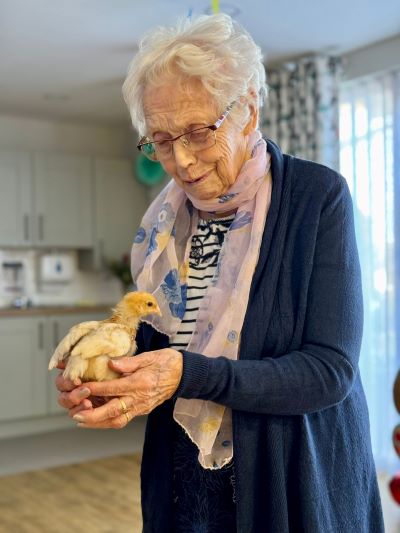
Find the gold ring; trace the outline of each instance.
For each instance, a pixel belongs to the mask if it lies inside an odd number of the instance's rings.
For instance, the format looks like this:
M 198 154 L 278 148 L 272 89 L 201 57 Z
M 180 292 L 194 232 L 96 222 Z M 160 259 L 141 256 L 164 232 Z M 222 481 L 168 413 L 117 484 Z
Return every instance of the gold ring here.
M 128 424 L 130 422 L 130 418 L 128 412 L 123 413 L 125 414 L 127 421 Z
M 119 400 L 121 404 L 122 409 L 121 414 L 125 414 L 125 416 L 128 411 L 129 411 L 127 407 L 125 402 L 120 397 Z

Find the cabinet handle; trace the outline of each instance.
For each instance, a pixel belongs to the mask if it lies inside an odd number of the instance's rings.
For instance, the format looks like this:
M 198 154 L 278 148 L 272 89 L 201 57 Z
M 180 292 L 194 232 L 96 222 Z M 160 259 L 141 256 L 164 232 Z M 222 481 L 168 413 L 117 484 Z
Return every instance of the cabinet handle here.
M 44 240 L 44 217 L 41 213 L 38 217 L 38 232 L 39 240 L 42 241 Z
M 56 348 L 59 342 L 59 326 L 58 322 L 54 322 L 53 325 L 53 336 L 54 348 Z
M 104 248 L 104 241 L 103 239 L 99 239 L 98 242 L 98 249 L 99 261 L 100 265 L 99 265 L 101 269 L 105 267 Z
M 44 325 L 41 321 L 38 326 L 38 346 L 39 350 L 43 350 L 44 348 Z
M 24 240 L 27 241 L 29 240 L 29 217 L 26 213 L 23 218 L 24 237 Z

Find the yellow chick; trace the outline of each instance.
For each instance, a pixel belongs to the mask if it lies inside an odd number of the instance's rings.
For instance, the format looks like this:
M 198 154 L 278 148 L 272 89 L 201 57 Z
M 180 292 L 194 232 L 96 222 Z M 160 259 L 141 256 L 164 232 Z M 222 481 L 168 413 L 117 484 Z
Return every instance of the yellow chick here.
M 161 314 L 158 304 L 154 296 L 145 292 L 130 292 L 125 295 L 112 311 L 114 312 L 110 317 L 102 321 L 93 321 L 83 322 L 73 326 L 57 347 L 49 362 L 49 370 L 54 369 L 62 360 L 67 360 L 63 376 L 72 380 L 79 378 L 83 381 L 103 381 L 117 378 L 122 375 L 113 371 L 107 366 L 110 358 L 135 355 L 137 347 L 135 339 L 140 320 L 145 316 L 151 314 Z

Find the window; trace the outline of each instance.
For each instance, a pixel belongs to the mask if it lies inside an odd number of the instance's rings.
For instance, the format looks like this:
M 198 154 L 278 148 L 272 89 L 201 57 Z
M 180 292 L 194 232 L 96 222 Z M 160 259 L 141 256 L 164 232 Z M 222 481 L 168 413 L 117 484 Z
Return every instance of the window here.
M 353 199 L 356 232 L 362 272 L 364 303 L 364 330 L 360 361 L 360 371 L 369 407 L 373 450 L 378 469 L 386 469 L 396 462 L 396 457 L 391 440 L 392 431 L 398 420 L 393 401 L 392 391 L 394 379 L 400 367 L 398 340 L 396 333 L 399 323 L 395 304 L 399 291 L 399 279 L 396 275 L 396 256 L 400 246 L 400 232 L 394 232 L 397 223 L 395 205 L 400 205 L 399 190 L 399 170 L 394 161 L 400 162 L 399 126 L 400 96 L 400 71 L 386 73 L 343 83 L 340 95 L 340 171 L 347 180 Z

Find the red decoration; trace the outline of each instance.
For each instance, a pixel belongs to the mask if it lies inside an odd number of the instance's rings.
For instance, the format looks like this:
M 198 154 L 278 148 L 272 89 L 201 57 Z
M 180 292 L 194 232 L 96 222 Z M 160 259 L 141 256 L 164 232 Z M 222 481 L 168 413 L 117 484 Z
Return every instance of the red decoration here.
M 389 484 L 389 487 L 392 495 L 395 501 L 400 505 L 400 473 L 397 473 L 392 479 Z
M 393 397 L 395 406 L 398 412 L 400 413 L 400 371 L 399 371 L 396 376 L 393 388 Z
M 393 437 L 392 435 L 393 440 L 393 444 L 396 452 L 399 457 L 400 457 L 400 424 L 396 426 L 393 431 Z
M 389 483 L 389 487 L 392 495 L 395 501 L 400 505 L 400 472 L 397 472 Z M 393 398 L 396 409 L 400 414 L 400 370 L 396 377 L 393 388 Z M 398 424 L 393 431 L 392 437 L 394 448 L 398 456 L 400 457 L 400 424 Z

